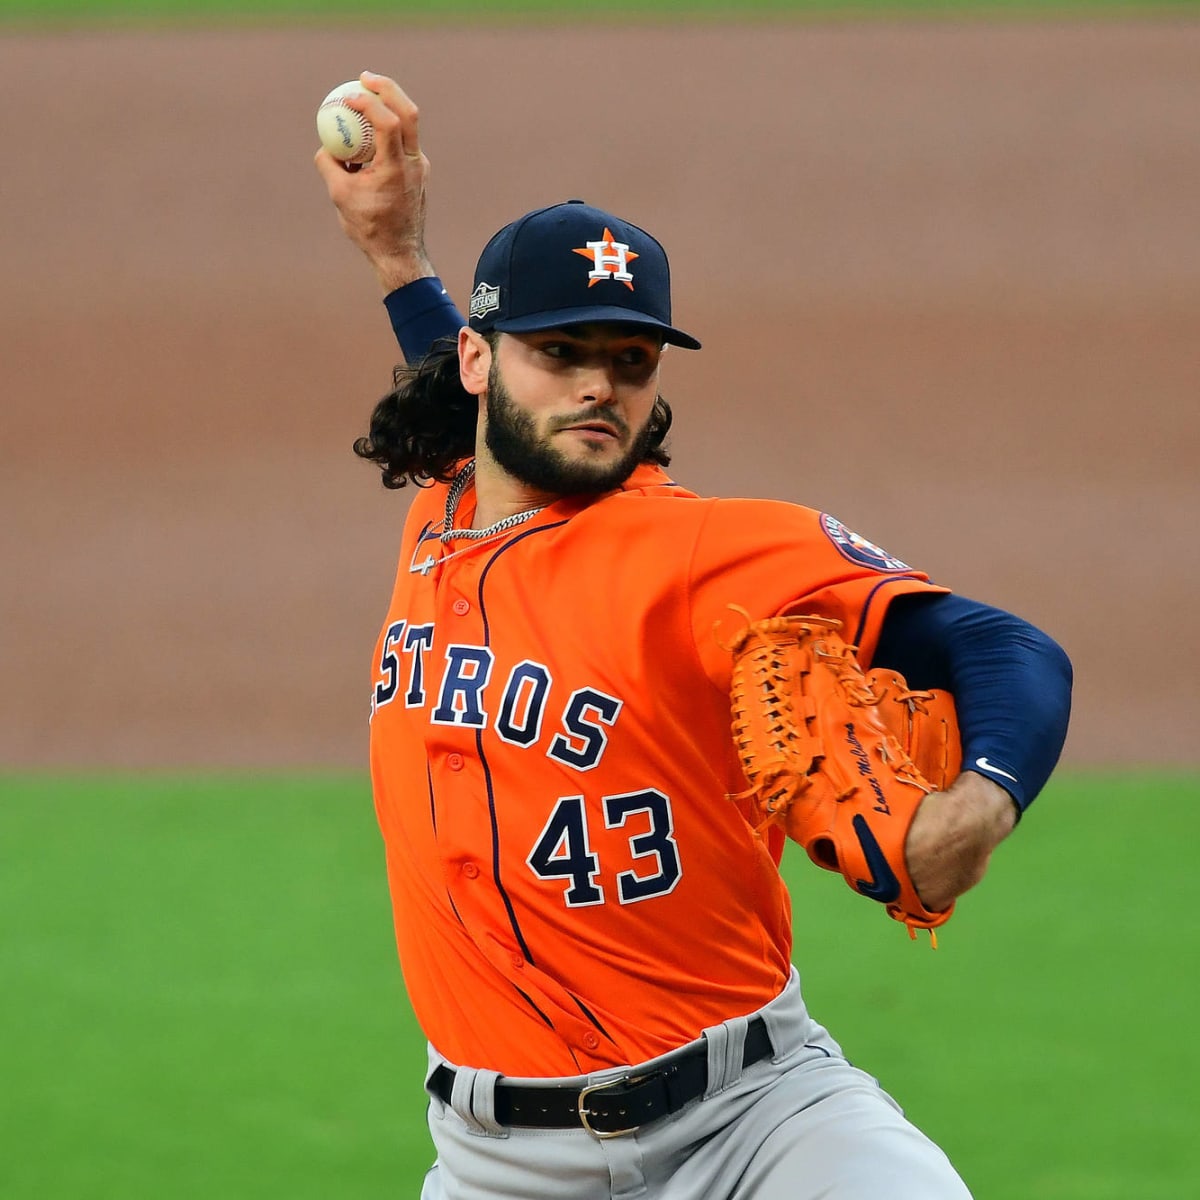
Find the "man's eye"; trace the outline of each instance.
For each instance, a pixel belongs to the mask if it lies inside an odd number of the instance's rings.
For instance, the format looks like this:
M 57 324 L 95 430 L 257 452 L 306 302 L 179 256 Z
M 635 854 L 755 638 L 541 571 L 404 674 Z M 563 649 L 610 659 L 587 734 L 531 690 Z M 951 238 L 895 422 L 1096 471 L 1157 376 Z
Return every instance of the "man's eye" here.
M 545 343 L 540 348 L 542 353 L 550 357 L 559 359 L 566 358 L 569 354 L 571 349 L 567 343 Z
M 619 362 L 625 368 L 630 370 L 645 371 L 652 370 L 657 366 L 658 354 L 645 347 L 633 347 L 619 355 Z

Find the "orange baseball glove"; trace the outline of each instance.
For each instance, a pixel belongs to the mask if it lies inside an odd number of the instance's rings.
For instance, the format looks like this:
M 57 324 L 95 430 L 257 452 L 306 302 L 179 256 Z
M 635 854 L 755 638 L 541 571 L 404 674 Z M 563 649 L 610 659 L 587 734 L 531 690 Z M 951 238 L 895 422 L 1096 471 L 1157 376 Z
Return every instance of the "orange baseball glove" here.
M 876 667 L 866 674 L 867 685 L 880 698 L 876 712 L 912 761 L 920 775 L 936 790 L 945 790 L 960 773 L 962 754 L 955 706 L 951 693 L 940 690 L 911 690 L 900 672 Z
M 920 803 L 929 792 L 947 785 L 958 772 L 960 753 L 953 703 L 947 693 L 912 692 L 898 673 L 879 670 L 866 675 L 855 658 L 855 647 L 842 640 L 839 621 L 815 616 L 778 617 L 753 622 L 741 609 L 748 625 L 733 641 L 732 730 L 749 788 L 737 798 L 751 800 L 762 828 L 778 822 L 820 868 L 840 873 L 853 890 L 885 905 L 889 915 L 905 924 L 915 939 L 917 929 L 934 929 L 950 918 L 955 905 L 937 913 L 925 908 L 910 878 L 905 857 L 906 837 Z M 929 774 L 913 763 L 914 751 Z

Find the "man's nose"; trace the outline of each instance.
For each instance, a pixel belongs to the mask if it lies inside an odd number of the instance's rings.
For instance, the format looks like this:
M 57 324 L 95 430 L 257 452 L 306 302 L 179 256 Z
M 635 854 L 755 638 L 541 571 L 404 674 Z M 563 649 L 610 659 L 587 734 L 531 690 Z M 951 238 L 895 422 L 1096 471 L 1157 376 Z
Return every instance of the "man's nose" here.
M 614 397 L 614 365 L 608 360 L 590 362 L 581 369 L 581 376 L 579 380 L 579 391 L 581 402 L 590 403 L 611 403 Z

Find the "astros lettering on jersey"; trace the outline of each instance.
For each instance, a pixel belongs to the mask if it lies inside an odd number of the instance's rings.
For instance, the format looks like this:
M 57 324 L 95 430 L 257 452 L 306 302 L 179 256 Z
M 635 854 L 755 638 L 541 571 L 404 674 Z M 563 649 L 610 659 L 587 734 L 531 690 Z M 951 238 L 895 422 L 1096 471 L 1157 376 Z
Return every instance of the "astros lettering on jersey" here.
M 783 835 L 755 836 L 733 796 L 745 788 L 730 734 L 729 655 L 721 646 L 741 621 L 728 607 L 737 604 L 757 618 L 792 609 L 836 616 L 869 661 L 887 602 L 902 592 L 944 590 L 822 513 L 777 501 L 702 498 L 673 484 L 660 468 L 642 465 L 621 488 L 600 498 L 563 498 L 500 538 L 443 541 L 433 534 L 444 511 L 446 485 L 420 489 L 408 515 L 390 608 L 376 647 L 372 685 L 371 762 L 377 813 L 385 843 L 398 948 L 410 999 L 428 1039 L 449 1059 L 520 1077 L 570 1075 L 649 1059 L 697 1037 L 702 1028 L 770 1002 L 789 978 L 791 907 L 777 869 Z M 476 502 L 472 488 L 462 498 L 456 525 L 469 526 Z

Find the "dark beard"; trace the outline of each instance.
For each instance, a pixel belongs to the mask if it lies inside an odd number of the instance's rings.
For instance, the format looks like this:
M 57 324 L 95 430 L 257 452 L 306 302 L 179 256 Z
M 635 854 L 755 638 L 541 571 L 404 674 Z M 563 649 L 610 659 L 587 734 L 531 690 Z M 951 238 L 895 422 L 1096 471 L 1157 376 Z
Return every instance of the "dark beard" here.
M 647 456 L 652 434 L 649 419 L 633 440 L 626 454 L 614 463 L 595 465 L 569 460 L 547 441 L 540 440 L 532 417 L 516 405 L 501 378 L 494 355 L 489 372 L 485 445 L 498 465 L 511 476 L 538 490 L 562 496 L 605 492 L 620 487 Z M 620 421 L 609 413 L 604 419 L 615 424 Z

